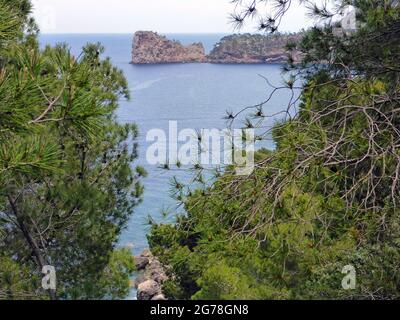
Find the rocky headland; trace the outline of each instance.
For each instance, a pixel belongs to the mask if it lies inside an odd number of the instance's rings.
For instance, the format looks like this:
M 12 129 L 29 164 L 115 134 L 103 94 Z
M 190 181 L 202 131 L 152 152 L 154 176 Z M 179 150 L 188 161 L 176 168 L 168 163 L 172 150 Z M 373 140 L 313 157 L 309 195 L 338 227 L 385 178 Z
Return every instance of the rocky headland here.
M 295 34 L 290 35 L 282 34 L 271 35 L 251 34 L 242 34 L 240 35 L 233 35 L 222 38 L 220 42 L 215 45 L 214 48 L 208 56 L 208 61 L 212 63 L 234 63 L 241 64 L 264 63 L 286 63 L 288 54 L 286 48 L 287 44 L 291 43 L 298 44 L 301 39 L 301 34 Z M 300 52 L 295 50 L 292 55 L 293 58 L 296 63 L 300 61 Z
M 176 40 L 170 40 L 165 37 L 153 32 L 145 31 L 140 31 L 135 33 L 133 44 L 132 61 L 133 64 L 181 63 L 195 62 L 200 63 L 243 64 L 266 63 L 283 63 L 287 61 L 287 57 L 286 44 L 291 43 L 298 44 L 301 38 L 301 34 L 283 34 L 271 35 L 251 34 L 233 35 L 222 38 L 214 47 L 210 54 L 206 55 L 204 47 L 202 43 L 195 43 L 186 47 Z M 293 50 L 292 57 L 295 63 L 301 61 L 301 53 L 297 50 Z

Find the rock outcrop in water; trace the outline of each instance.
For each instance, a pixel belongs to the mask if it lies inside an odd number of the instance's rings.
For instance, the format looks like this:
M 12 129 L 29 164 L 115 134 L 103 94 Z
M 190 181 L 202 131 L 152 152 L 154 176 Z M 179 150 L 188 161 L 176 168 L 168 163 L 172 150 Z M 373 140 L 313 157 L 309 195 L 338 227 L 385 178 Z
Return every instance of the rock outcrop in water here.
M 287 61 L 286 45 L 291 42 L 296 44 L 300 41 L 302 34 L 295 34 L 287 35 L 283 34 L 271 35 L 249 34 L 233 35 L 222 38 L 220 42 L 216 44 L 214 48 L 207 57 L 205 53 L 204 46 L 200 43 L 196 43 L 185 47 L 178 41 L 169 40 L 165 37 L 153 32 L 141 31 L 135 33 L 133 48 L 133 52 L 132 63 L 137 64 L 176 63 L 194 62 L 250 64 L 255 63 L 283 63 Z M 295 64 L 301 60 L 301 55 L 299 51 L 294 51 L 292 54 Z
M 168 39 L 164 36 L 158 35 L 157 33 L 145 31 L 140 31 L 135 33 L 133 44 L 133 53 L 132 62 L 135 64 L 178 63 L 191 62 L 206 62 L 206 56 L 203 44 L 197 43 L 187 46 L 183 46 L 180 42 Z
M 239 63 L 243 64 L 260 63 L 283 63 L 287 61 L 287 57 L 286 44 L 291 43 L 298 44 L 301 38 L 301 34 L 294 34 L 290 35 L 280 34 L 272 35 L 250 34 L 243 34 L 241 35 L 233 35 L 222 38 L 220 42 L 216 44 L 214 48 L 208 57 L 208 60 L 213 63 Z M 292 55 L 295 63 L 298 63 L 301 59 L 300 51 L 294 51 Z

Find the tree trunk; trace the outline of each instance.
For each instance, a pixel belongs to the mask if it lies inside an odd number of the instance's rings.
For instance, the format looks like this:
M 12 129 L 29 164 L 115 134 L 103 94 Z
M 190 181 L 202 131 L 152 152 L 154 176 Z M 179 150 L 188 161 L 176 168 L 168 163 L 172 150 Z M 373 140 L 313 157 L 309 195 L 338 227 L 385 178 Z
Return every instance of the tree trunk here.
M 41 253 L 40 248 L 36 240 L 32 235 L 25 223 L 23 217 L 20 215 L 16 204 L 9 194 L 8 199 L 12 210 L 17 220 L 18 225 L 20 229 L 30 248 L 31 248 L 36 259 L 36 261 L 41 273 L 43 268 L 47 264 L 45 259 Z M 56 290 L 49 290 L 49 295 L 51 300 L 57 300 Z

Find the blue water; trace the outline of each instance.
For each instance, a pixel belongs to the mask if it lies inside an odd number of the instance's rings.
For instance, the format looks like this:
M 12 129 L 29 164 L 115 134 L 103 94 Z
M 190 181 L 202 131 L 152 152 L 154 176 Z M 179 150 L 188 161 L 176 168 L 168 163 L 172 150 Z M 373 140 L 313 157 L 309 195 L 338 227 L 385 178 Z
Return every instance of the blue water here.
M 82 46 L 89 42 L 101 42 L 106 48 L 105 55 L 110 57 L 114 64 L 124 71 L 129 83 L 132 97 L 131 101 L 122 101 L 118 113 L 119 122 L 137 123 L 140 131 L 139 146 L 139 160 L 135 163 L 144 166 L 150 175 L 144 181 L 145 190 L 143 203 L 136 208 L 129 223 L 120 240 L 121 245 L 131 247 L 134 254 L 137 254 L 147 247 L 148 215 L 156 221 L 172 222 L 174 213 L 181 212 L 181 208 L 176 208 L 176 203 L 170 196 L 170 181 L 174 175 L 181 181 L 189 181 L 192 175 L 188 170 L 167 171 L 148 164 L 145 155 L 148 144 L 145 139 L 147 131 L 158 127 L 168 132 L 168 120 L 178 120 L 178 129 L 190 128 L 199 129 L 226 128 L 226 123 L 223 118 L 226 114 L 226 110 L 238 111 L 245 107 L 260 103 L 270 94 L 271 90 L 259 75 L 265 76 L 275 85 L 282 84 L 283 79 L 279 65 L 225 65 L 203 64 L 180 64 L 135 66 L 129 63 L 131 59 L 132 35 L 126 34 L 117 35 L 91 34 L 69 34 L 59 35 L 41 35 L 41 45 L 67 42 L 75 55 L 79 55 Z M 167 36 L 186 44 L 202 41 L 208 52 L 223 35 L 217 34 L 176 34 Z M 272 114 L 284 110 L 288 100 L 287 95 L 282 93 L 275 96 L 265 109 L 265 113 Z M 273 141 L 266 141 L 263 146 L 273 148 Z M 163 211 L 171 212 L 172 216 L 164 217 Z M 272 125 L 276 119 L 270 119 L 267 125 Z

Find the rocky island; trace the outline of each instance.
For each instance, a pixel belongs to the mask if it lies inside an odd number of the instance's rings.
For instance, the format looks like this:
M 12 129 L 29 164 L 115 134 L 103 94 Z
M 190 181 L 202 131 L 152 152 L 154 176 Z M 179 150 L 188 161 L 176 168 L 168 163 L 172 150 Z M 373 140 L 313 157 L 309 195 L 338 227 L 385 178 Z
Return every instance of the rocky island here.
M 144 31 L 140 31 L 135 33 L 133 44 L 132 63 L 137 64 L 175 63 L 194 62 L 206 62 L 206 56 L 203 44 L 199 43 L 195 43 L 185 47 L 180 42 L 168 39 L 164 36 L 162 36 L 154 32 Z
M 251 34 L 233 35 L 222 38 L 214 47 L 210 54 L 206 55 L 204 47 L 202 43 L 196 43 L 186 46 L 175 40 L 170 40 L 165 37 L 153 32 L 147 31 L 140 31 L 135 33 L 133 44 L 132 61 L 133 64 L 181 63 L 195 62 L 200 63 L 222 63 L 242 64 L 265 63 L 284 63 L 287 59 L 286 45 L 289 43 L 298 43 L 301 38 L 301 34 L 292 34 L 288 35 L 284 34 L 271 35 Z M 295 63 L 300 61 L 301 56 L 299 51 L 294 51 L 293 58 Z

